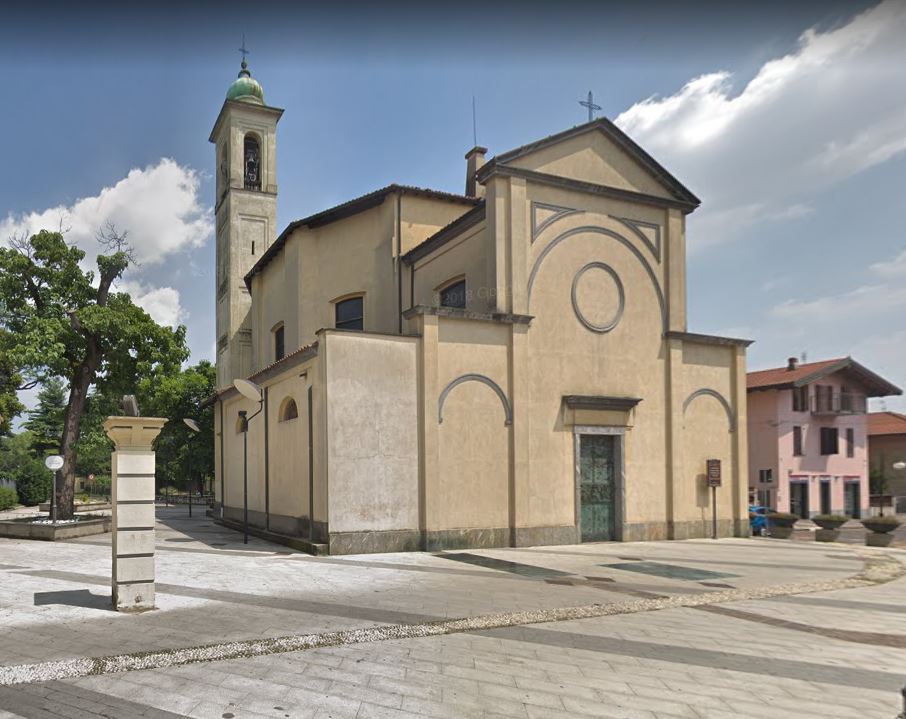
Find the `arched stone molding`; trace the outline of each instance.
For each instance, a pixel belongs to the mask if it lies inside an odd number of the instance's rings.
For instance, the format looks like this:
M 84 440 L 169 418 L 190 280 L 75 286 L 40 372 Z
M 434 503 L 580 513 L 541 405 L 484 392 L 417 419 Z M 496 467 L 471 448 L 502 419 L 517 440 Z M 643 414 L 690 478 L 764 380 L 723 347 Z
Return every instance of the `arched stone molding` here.
M 576 235 L 585 234 L 599 234 L 617 241 L 629 250 L 642 265 L 650 279 L 658 300 L 661 313 L 663 329 L 667 331 L 668 323 L 665 298 L 656 275 L 650 264 L 635 244 L 625 237 L 614 231 L 600 226 L 582 226 L 565 231 L 550 242 L 541 252 L 535 261 L 528 279 L 527 292 L 527 302 L 530 307 L 532 289 L 538 273 L 544 261 L 554 248 L 566 240 Z
M 590 331 L 603 334 L 611 331 L 620 323 L 625 307 L 625 293 L 623 284 L 615 270 L 608 265 L 602 262 L 595 261 L 587 264 L 580 269 L 574 277 L 571 290 L 571 299 L 574 312 L 579 321 Z M 611 277 L 615 284 L 618 292 L 618 307 L 612 319 L 602 325 L 597 325 L 589 321 L 582 312 L 578 304 L 577 292 L 579 281 L 584 274 L 591 269 L 600 269 L 604 271 Z
M 686 399 L 683 404 L 683 412 L 685 413 L 688 407 L 696 398 L 704 396 L 710 396 L 717 400 L 722 406 L 726 413 L 730 432 L 735 432 L 736 428 L 736 423 L 734 414 L 730 404 L 724 396 L 716 390 L 708 388 L 701 388 L 691 393 Z
M 661 235 L 660 226 L 656 224 L 628 218 L 610 215 L 611 219 L 619 222 L 631 230 L 650 250 L 659 264 L 661 261 Z M 653 231 L 655 237 L 654 242 L 643 232 L 641 228 L 649 229 Z
M 584 211 L 571 208 L 539 202 L 531 202 L 531 240 L 533 243 L 544 230 L 555 222 L 567 216 L 579 213 Z M 552 213 L 543 219 L 539 218 L 539 210 Z
M 506 395 L 497 383 L 488 377 L 477 373 L 469 373 L 456 378 L 446 385 L 439 397 L 438 406 L 438 422 L 440 425 L 443 421 L 443 407 L 447 397 L 455 387 L 466 382 L 472 381 L 476 381 L 484 384 L 491 388 L 498 396 L 503 406 L 505 413 L 505 425 L 512 425 L 512 409 L 509 401 Z

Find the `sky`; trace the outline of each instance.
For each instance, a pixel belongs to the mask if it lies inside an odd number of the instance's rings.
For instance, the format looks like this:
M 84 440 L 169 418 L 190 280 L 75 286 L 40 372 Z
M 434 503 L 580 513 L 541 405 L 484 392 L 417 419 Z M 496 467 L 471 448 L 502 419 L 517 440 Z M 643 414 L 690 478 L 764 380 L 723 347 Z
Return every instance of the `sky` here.
M 214 358 L 213 146 L 207 139 L 238 66 L 244 33 L 252 73 L 264 86 L 266 103 L 286 109 L 278 128 L 278 226 L 393 182 L 463 192 L 466 151 L 473 145 L 472 96 L 477 107 L 477 140 L 496 154 L 587 120 L 579 101 L 591 90 L 603 111 L 703 200 L 687 222 L 689 331 L 750 338 L 749 369 L 781 366 L 788 356 L 806 356 L 809 361 L 849 355 L 906 389 L 906 41 L 906 1 L 613 3 L 593 2 L 401 3 L 173 3 L 163 0 L 145 8 L 93 2 L 25 4 L 6 12 L 0 32 L 4 87 L 0 118 L 6 170 L 0 177 L 0 243 L 13 234 L 60 227 L 93 258 L 95 230 L 109 220 L 128 232 L 140 263 L 119 284 L 159 322 L 187 325 L 192 362 Z M 906 399 L 888 398 L 886 408 L 906 412 Z

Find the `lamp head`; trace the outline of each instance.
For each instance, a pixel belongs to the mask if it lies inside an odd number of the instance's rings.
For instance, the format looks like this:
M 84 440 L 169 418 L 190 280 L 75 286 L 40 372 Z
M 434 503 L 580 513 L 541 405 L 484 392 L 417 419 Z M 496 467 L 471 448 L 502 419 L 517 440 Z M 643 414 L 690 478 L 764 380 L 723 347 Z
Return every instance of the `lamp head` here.
M 184 418 L 183 421 L 188 428 L 195 433 L 200 433 L 200 427 L 194 419 L 188 418 Z
M 896 470 L 902 470 L 906 469 L 906 461 L 898 461 L 893 464 L 893 468 Z
M 247 380 L 237 378 L 233 382 L 234 388 L 245 398 L 255 402 L 262 402 L 262 391 L 260 387 L 254 383 Z

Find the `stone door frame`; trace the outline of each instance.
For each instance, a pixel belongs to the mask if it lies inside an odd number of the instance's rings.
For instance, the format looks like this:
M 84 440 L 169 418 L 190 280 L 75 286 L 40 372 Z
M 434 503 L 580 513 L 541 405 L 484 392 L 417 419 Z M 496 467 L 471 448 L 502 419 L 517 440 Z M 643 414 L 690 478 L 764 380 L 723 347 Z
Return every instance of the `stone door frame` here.
M 581 436 L 586 435 L 608 435 L 614 437 L 614 514 L 613 518 L 614 530 L 614 541 L 623 541 L 625 517 L 625 426 L 581 425 L 573 425 L 574 463 L 575 522 L 577 542 L 582 544 L 581 510 Z

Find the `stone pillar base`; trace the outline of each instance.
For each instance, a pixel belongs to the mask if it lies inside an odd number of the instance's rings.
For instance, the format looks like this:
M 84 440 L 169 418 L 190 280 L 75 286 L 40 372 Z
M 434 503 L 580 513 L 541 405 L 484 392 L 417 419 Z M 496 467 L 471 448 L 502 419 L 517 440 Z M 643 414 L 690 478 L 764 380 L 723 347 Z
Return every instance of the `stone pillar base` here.
M 104 424 L 105 431 L 117 449 L 112 455 L 112 508 L 113 512 L 112 567 L 112 599 L 115 610 L 127 612 L 145 611 L 155 608 L 155 568 L 154 564 L 155 532 L 155 454 L 151 446 L 166 420 L 161 418 L 127 417 L 109 417 Z

